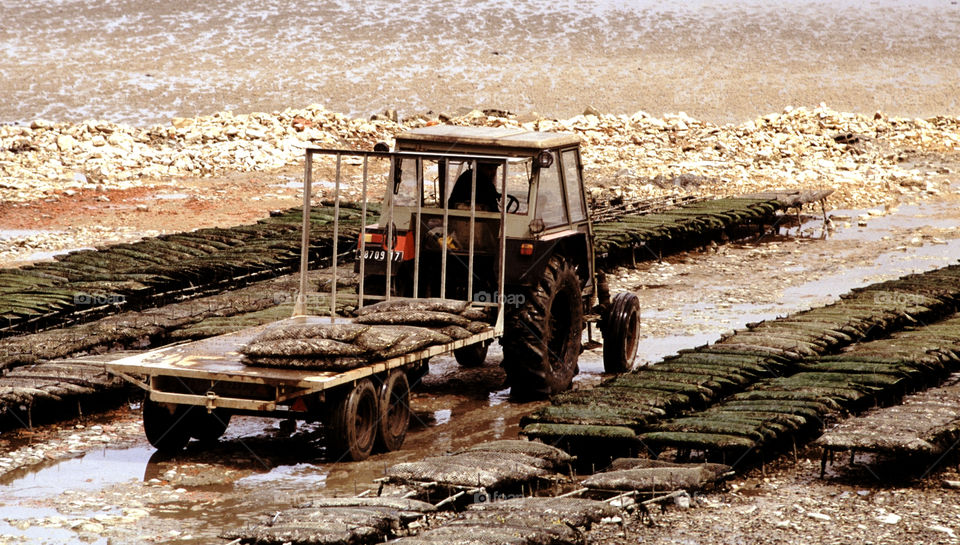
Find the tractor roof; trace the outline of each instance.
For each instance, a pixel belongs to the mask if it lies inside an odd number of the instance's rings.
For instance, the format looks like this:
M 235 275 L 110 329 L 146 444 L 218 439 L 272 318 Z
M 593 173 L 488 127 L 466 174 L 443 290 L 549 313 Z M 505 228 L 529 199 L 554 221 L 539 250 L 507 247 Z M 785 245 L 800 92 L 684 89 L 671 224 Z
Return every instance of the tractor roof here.
M 454 151 L 473 152 L 483 148 L 489 149 L 488 153 L 497 154 L 497 149 L 514 152 L 526 150 L 534 151 L 580 144 L 580 139 L 577 135 L 568 133 L 538 132 L 519 128 L 459 126 L 448 125 L 434 125 L 404 132 L 396 137 L 397 149 L 407 151 Z

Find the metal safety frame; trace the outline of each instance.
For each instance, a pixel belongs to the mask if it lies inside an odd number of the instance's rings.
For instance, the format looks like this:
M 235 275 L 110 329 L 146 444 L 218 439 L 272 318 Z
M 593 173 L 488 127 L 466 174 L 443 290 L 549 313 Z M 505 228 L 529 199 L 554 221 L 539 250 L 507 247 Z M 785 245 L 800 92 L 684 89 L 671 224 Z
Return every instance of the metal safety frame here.
M 392 300 L 392 274 L 395 247 L 395 193 L 399 188 L 399 178 L 404 159 L 414 159 L 416 167 L 416 200 L 413 224 L 409 227 L 414 230 L 413 299 L 419 296 L 422 218 L 424 211 L 424 161 L 434 160 L 445 169 L 450 161 L 467 163 L 472 171 L 469 219 L 469 242 L 467 256 L 467 300 L 474 306 L 497 307 L 497 318 L 494 328 L 496 337 L 503 333 L 504 307 L 502 301 L 504 290 L 506 241 L 508 156 L 405 152 L 359 151 L 338 149 L 306 148 L 305 161 L 299 291 L 295 301 L 294 316 L 307 315 L 306 297 L 310 290 L 308 284 L 310 228 L 310 216 L 312 199 L 314 155 L 335 157 L 334 202 L 334 215 L 330 293 L 330 311 L 331 321 L 335 319 L 337 299 L 337 268 L 339 264 L 338 246 L 340 231 L 340 211 L 343 163 L 346 157 L 361 157 L 362 165 L 360 234 L 358 243 L 359 277 L 357 307 L 362 307 L 365 300 Z M 497 290 L 493 301 L 475 301 L 474 286 L 477 175 L 480 162 L 496 164 L 503 167 L 499 176 L 501 189 L 499 214 Z M 372 157 L 390 160 L 390 170 L 385 184 L 384 201 L 381 214 L 386 232 L 385 283 L 383 295 L 370 295 L 365 293 L 366 244 L 365 229 L 368 219 L 368 200 L 370 189 L 369 162 Z M 449 224 L 451 215 L 447 195 L 457 180 L 446 179 L 443 195 L 438 196 L 442 205 L 434 210 L 438 213 L 442 212 L 442 247 L 440 271 L 440 298 L 447 298 L 447 277 Z

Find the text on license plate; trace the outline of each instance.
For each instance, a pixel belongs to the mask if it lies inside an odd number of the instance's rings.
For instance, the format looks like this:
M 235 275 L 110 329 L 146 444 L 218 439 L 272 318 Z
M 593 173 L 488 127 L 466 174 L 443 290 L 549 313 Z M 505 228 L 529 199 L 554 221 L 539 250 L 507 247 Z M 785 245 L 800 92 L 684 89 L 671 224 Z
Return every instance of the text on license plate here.
M 367 260 L 384 261 L 386 260 L 387 250 L 365 250 L 364 258 Z M 403 251 L 394 251 L 392 254 L 392 260 L 396 262 L 402 261 L 403 257 Z

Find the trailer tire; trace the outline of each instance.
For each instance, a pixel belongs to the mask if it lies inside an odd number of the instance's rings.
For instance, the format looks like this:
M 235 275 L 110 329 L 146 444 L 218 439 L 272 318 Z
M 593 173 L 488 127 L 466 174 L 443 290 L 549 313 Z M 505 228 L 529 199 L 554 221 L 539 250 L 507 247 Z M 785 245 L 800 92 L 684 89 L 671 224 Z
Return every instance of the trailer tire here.
M 622 373 L 631 370 L 636 359 L 637 347 L 639 341 L 640 309 L 639 300 L 635 294 L 627 292 L 617 293 L 611 302 L 604 317 L 602 330 L 603 338 L 603 354 L 604 372 L 609 373 Z
M 502 339 L 504 350 L 503 364 L 513 397 L 523 399 L 542 398 L 568 389 L 577 370 L 577 363 L 581 350 L 581 337 L 583 326 L 583 307 L 580 280 L 573 265 L 560 256 L 553 256 L 549 260 L 539 281 L 525 290 L 523 303 L 509 314 L 507 326 Z
M 377 432 L 376 449 L 381 452 L 395 451 L 401 448 L 408 430 L 411 415 L 409 403 L 410 395 L 410 389 L 405 372 L 401 370 L 394 370 L 386 378 L 380 388 L 379 397 L 379 416 L 377 424 Z
M 192 437 L 203 443 L 214 443 L 224 434 L 229 424 L 232 415 L 229 411 L 222 409 L 215 409 L 210 413 L 203 407 L 191 407 L 191 412 L 188 416 L 190 423 L 189 425 Z
M 455 359 L 460 366 L 465 367 L 479 367 L 485 362 L 489 346 L 489 342 L 485 341 L 458 348 L 453 351 Z
M 142 411 L 144 431 L 149 443 L 159 451 L 166 453 L 172 453 L 182 450 L 190 440 L 191 434 L 188 411 L 189 407 L 178 404 L 159 403 L 145 398 L 142 404 Z
M 362 379 L 356 383 L 354 387 L 330 400 L 331 405 L 328 414 L 326 430 L 326 440 L 330 457 L 334 459 L 347 458 L 354 461 L 365 460 L 372 452 L 377 434 L 378 404 L 378 395 L 370 379 Z

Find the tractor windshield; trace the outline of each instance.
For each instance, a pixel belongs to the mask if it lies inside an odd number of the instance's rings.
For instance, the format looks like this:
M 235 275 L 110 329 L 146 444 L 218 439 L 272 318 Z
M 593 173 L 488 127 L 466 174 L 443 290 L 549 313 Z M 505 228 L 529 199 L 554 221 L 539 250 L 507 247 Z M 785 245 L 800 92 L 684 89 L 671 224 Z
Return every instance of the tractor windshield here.
M 395 204 L 399 206 L 416 206 L 418 176 L 422 176 L 423 183 L 422 206 L 441 208 L 446 204 L 451 210 L 469 210 L 471 205 L 471 190 L 473 186 L 474 171 L 476 171 L 476 188 L 474 204 L 478 211 L 499 212 L 503 183 L 503 167 L 494 163 L 440 159 L 434 160 L 403 158 L 399 180 L 396 186 Z M 507 212 L 513 214 L 527 214 L 529 207 L 529 197 L 532 166 L 532 158 L 515 158 L 508 160 L 506 185 L 507 191 Z

